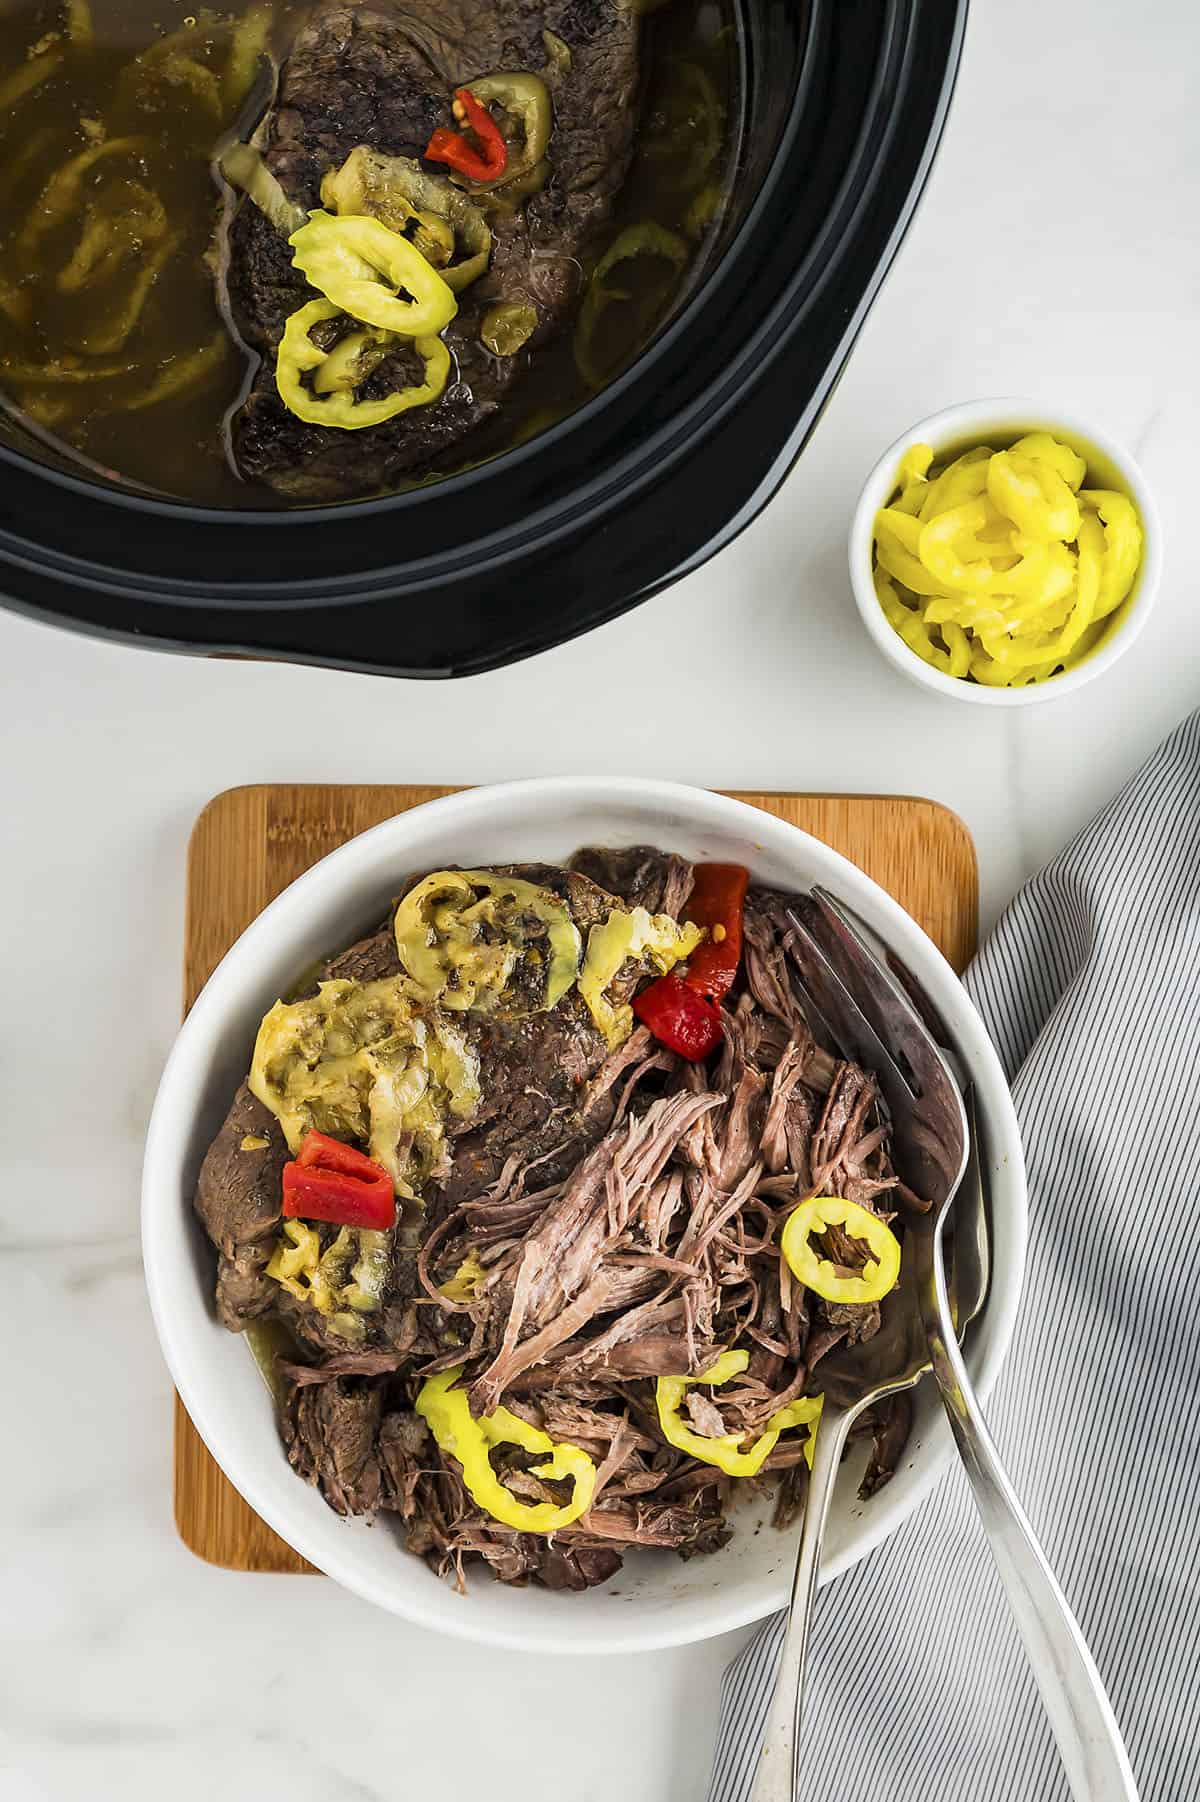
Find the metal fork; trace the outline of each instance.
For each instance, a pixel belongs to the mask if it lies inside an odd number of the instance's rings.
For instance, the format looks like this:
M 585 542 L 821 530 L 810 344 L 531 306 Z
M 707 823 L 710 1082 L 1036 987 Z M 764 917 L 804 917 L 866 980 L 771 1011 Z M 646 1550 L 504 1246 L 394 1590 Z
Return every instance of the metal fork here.
M 944 1228 L 969 1163 L 978 1177 L 965 1191 L 984 1201 L 977 1130 L 969 1130 L 962 1097 L 947 1060 L 908 997 L 921 992 L 907 971 L 903 988 L 832 897 L 819 889 L 790 916 L 794 932 L 788 947 L 801 976 L 810 1025 L 830 1039 L 835 1050 L 875 1071 L 891 1118 L 898 1164 L 908 1185 L 932 1203 L 928 1214 L 906 1224 L 901 1283 L 885 1303 L 882 1331 L 863 1346 L 825 1358 L 822 1365 L 827 1387 L 793 1589 L 790 1616 L 752 1802 L 794 1802 L 799 1795 L 799 1738 L 808 1637 L 826 1515 L 849 1428 L 862 1409 L 933 1369 L 985 1531 L 1038 1687 L 1076 1802 L 1138 1802 L 1133 1773 L 1098 1670 L 998 1457 L 961 1356 L 945 1262 Z M 959 1266 L 979 1270 L 977 1216 L 959 1204 Z M 980 1282 L 967 1275 L 971 1296 L 958 1295 L 959 1332 L 982 1297 Z M 862 1396 L 875 1364 L 875 1386 Z

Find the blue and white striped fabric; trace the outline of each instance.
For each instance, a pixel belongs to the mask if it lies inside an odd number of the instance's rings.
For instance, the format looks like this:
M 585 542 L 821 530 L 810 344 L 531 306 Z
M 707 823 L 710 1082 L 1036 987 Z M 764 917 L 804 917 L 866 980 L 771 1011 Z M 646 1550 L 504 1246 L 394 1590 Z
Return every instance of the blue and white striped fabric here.
M 1012 1349 L 987 1411 L 1005 1461 L 1102 1671 L 1146 1802 L 1186 1802 L 1200 1791 L 1200 712 L 1182 724 L 1111 804 L 1013 902 L 966 977 L 1012 1083 L 1030 1171 L 1031 1241 L 1027 1287 Z M 873 1557 L 822 1592 L 813 1624 L 801 1802 L 1067 1802 L 1069 1793 L 962 1474 L 956 1468 L 925 1506 Z M 726 1673 L 710 1802 L 746 1802 L 783 1630 L 781 1617 L 768 1621 Z

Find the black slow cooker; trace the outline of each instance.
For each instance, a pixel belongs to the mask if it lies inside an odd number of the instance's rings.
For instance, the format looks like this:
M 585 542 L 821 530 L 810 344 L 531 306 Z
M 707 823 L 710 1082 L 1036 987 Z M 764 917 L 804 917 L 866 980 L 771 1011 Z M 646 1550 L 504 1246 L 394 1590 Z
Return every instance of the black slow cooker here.
M 591 403 L 524 446 L 440 484 L 369 502 L 273 513 L 202 510 L 106 489 L 11 446 L 0 446 L 5 496 L 0 542 L 0 590 L 7 605 L 76 630 L 184 651 L 285 659 L 415 677 L 454 676 L 503 666 L 617 617 L 705 559 L 739 532 L 770 498 L 810 435 L 911 217 L 944 124 L 961 48 L 967 0 L 744 0 L 746 127 L 728 223 L 701 282 L 637 363 Z

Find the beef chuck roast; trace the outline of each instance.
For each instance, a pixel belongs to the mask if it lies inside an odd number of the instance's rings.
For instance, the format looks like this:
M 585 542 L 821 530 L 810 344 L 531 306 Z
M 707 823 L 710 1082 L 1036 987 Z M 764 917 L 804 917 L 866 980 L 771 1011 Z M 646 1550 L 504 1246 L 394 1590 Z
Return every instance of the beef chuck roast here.
M 525 1164 L 541 1159 L 540 1180 L 551 1181 L 573 1163 L 596 1135 L 579 1111 L 586 1083 L 605 1061 L 608 1046 L 576 990 L 570 991 L 551 1012 L 537 1012 L 513 1019 L 484 1015 L 469 1019 L 468 1029 L 480 1063 L 480 1106 L 451 1148 L 451 1167 L 441 1184 L 432 1215 L 486 1188 L 499 1177 L 508 1158 L 518 1153 Z M 590 927 L 605 920 L 617 900 L 586 875 L 544 863 L 501 866 L 501 872 L 535 883 L 562 898 L 585 944 Z
M 343 1348 L 328 1336 L 323 1320 L 310 1309 L 291 1306 L 292 1299 L 265 1273 L 281 1224 L 282 1169 L 290 1154 L 278 1120 L 242 1083 L 224 1122 L 203 1160 L 194 1201 L 195 1209 L 218 1252 L 216 1303 L 220 1321 L 235 1332 L 274 1308 L 292 1316 L 301 1337 L 320 1347 Z M 363 981 L 398 973 L 400 967 L 390 924 L 327 962 L 318 973 L 322 979 L 351 978 Z
M 678 920 L 693 888 L 693 865 L 678 855 L 664 853 L 653 847 L 639 845 L 621 849 L 585 847 L 571 859 L 570 869 L 586 876 L 629 906 L 642 906 L 652 913 L 666 913 Z
M 366 983 L 400 975 L 401 968 L 390 915 L 372 934 L 325 962 L 318 974 L 321 981 L 348 980 Z
M 319 1486 L 327 1502 L 341 1515 L 372 1514 L 380 1502 L 382 1476 L 376 1443 L 384 1406 L 380 1383 L 349 1377 L 293 1388 L 281 1417 L 289 1461 L 304 1479 Z
M 276 1118 L 241 1084 L 225 1120 L 203 1160 L 195 1197 L 195 1208 L 218 1252 L 216 1303 L 221 1322 L 235 1332 L 274 1306 L 280 1294 L 279 1285 L 265 1275 L 281 1220 L 282 1168 L 290 1153 Z
M 452 1147 L 451 1169 L 441 1186 L 432 1217 L 496 1182 L 509 1158 L 519 1155 L 524 1165 L 538 1163 L 538 1185 L 561 1178 L 605 1131 L 611 1116 L 588 1085 L 609 1062 L 608 1045 L 578 993 L 572 989 L 551 1013 L 535 1013 L 512 1021 L 483 1015 L 471 1025 L 472 1038 L 480 1060 L 481 1108 Z M 676 914 L 692 888 L 692 866 L 684 859 L 638 848 L 633 851 L 586 855 L 613 859 L 584 867 L 578 858 L 567 868 L 542 864 L 503 865 L 503 871 L 548 889 L 564 900 L 585 944 L 590 927 L 603 922 L 616 905 L 656 903 L 653 910 Z M 645 964 L 630 958 L 608 987 L 617 1002 L 628 1000 L 648 972 Z M 612 1080 L 633 1054 L 645 1050 L 643 1038 L 612 1059 Z M 632 869 L 637 880 L 605 883 L 605 874 L 625 878 Z
M 441 399 L 374 428 L 346 431 L 304 423 L 285 408 L 275 388 L 274 355 L 287 316 L 315 295 L 291 264 L 291 251 L 277 229 L 247 200 L 240 205 L 229 233 L 227 275 L 229 306 L 242 337 L 265 357 L 247 400 L 233 421 L 233 449 L 241 472 L 297 502 L 321 502 L 373 493 L 430 464 L 497 411 L 539 344 L 556 332 L 577 296 L 581 244 L 604 219 L 625 177 L 632 149 L 638 30 L 635 0 L 407 0 L 400 6 L 325 0 L 298 34 L 281 72 L 277 102 L 260 131 L 266 163 L 290 198 L 306 208 L 318 207 L 321 178 L 361 144 L 390 155 L 420 156 L 434 127 L 452 125 L 452 90 L 490 71 L 525 70 L 541 74 L 551 93 L 555 114 L 547 185 L 518 211 L 492 211 L 493 246 L 489 271 L 460 295 L 458 314 L 444 335 L 456 367 Z M 496 358 L 478 340 L 481 315 L 500 300 L 533 306 L 539 323 L 526 348 L 512 357 Z M 567 45 L 571 62 L 548 58 L 545 30 Z M 420 378 L 404 369 L 390 386 Z

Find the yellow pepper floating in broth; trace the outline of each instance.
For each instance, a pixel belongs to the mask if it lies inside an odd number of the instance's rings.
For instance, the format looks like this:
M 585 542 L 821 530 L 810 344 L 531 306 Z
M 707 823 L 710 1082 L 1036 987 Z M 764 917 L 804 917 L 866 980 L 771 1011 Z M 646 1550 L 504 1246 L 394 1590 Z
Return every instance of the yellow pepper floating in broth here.
M 322 373 L 337 361 L 340 345 L 328 352 L 318 347 L 310 336 L 314 327 L 340 317 L 344 309 L 332 301 L 317 298 L 301 307 L 288 318 L 277 353 L 276 384 L 281 399 L 291 412 L 306 422 L 350 430 L 381 424 L 406 410 L 436 400 L 444 389 L 450 366 L 450 353 L 438 336 L 414 338 L 411 345 L 424 364 L 424 382 L 395 391 L 382 399 L 360 400 L 353 391 L 345 391 L 338 382 L 327 384 L 327 391 L 318 386 Z M 382 330 L 375 335 L 386 344 L 394 335 Z M 311 389 L 302 380 L 306 372 L 316 377 Z
M 895 493 L 875 517 L 875 591 L 887 621 L 915 654 L 944 674 L 1002 687 L 1047 679 L 1087 654 L 1102 633 L 1103 623 L 1129 596 L 1141 561 L 1142 529 L 1132 501 L 1121 492 L 1084 486 L 1087 472 L 1083 457 L 1047 432 L 1033 432 L 1006 448 L 973 447 L 943 467 L 935 467 L 931 446 L 914 444 L 901 458 Z

